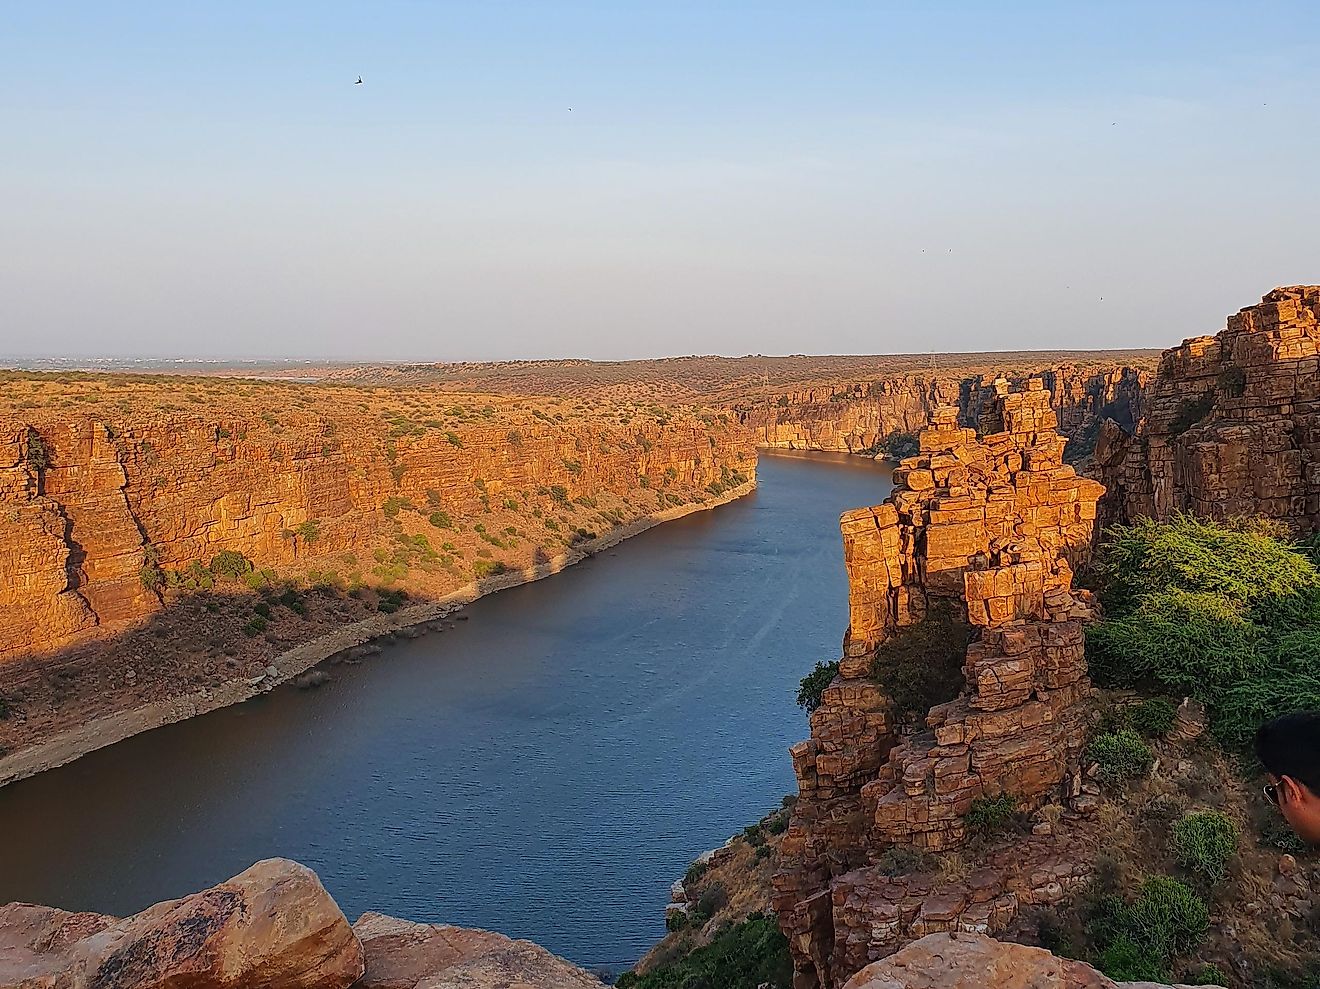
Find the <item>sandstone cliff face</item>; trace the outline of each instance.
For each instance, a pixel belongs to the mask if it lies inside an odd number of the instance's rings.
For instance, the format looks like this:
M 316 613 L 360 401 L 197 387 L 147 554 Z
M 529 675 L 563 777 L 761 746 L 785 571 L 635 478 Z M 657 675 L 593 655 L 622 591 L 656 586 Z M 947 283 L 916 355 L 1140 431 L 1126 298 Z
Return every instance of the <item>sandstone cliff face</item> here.
M 0 663 L 120 630 L 162 608 L 162 597 L 141 580 L 145 563 L 177 574 L 226 550 L 242 554 L 260 568 L 300 571 L 338 554 L 370 556 L 395 530 L 387 509 L 416 508 L 415 528 L 436 511 L 455 523 L 484 520 L 480 533 L 503 532 L 510 520 L 527 527 L 526 514 L 536 511 L 538 536 L 522 536 L 526 559 L 511 553 L 508 564 L 531 563 L 530 552 L 552 535 L 541 527 L 542 512 L 571 518 L 600 497 L 612 498 L 613 524 L 622 524 L 679 501 L 710 498 L 709 488 L 730 486 L 731 478 L 755 476 L 755 454 L 749 433 L 732 423 L 681 415 L 634 419 L 627 425 L 596 417 L 564 422 L 512 412 L 491 425 L 458 424 L 451 430 L 413 429 L 399 435 L 364 429 L 349 415 L 305 413 L 293 407 L 265 417 L 202 413 L 96 415 L 42 411 L 0 417 L 0 564 L 7 578 L 0 586 Z M 472 577 L 455 569 L 440 577 L 456 587 Z M 430 531 L 437 544 L 445 533 Z
M 974 425 L 987 405 L 994 401 L 996 372 L 973 373 L 910 373 L 872 380 L 850 380 L 790 390 L 762 402 L 736 404 L 740 419 L 756 433 L 758 443 L 764 447 L 847 452 L 874 452 L 881 441 L 893 431 L 915 433 L 926 425 L 936 407 L 955 406 L 963 425 Z M 1044 382 L 1063 434 L 1088 448 L 1104 418 L 1114 418 L 1130 429 L 1140 414 L 1143 389 L 1150 375 L 1146 369 L 1121 365 L 1099 368 L 1063 364 L 1026 373 L 1009 373 L 1004 376 L 1018 387 L 1034 376 Z
M 1111 494 L 1106 502 L 1107 516 L 1119 521 L 1145 515 L 1162 518 L 1181 510 L 1212 518 L 1260 514 L 1285 521 L 1304 534 L 1320 528 L 1320 285 L 1278 288 L 1227 320 L 1227 326 L 1216 335 L 1189 339 L 1164 353 L 1133 436 L 1109 429 L 1096 447 L 1098 469 Z
M 933 427 L 920 433 L 921 454 L 903 461 L 886 504 L 845 513 L 841 521 L 850 589 L 850 620 L 840 672 L 811 716 L 811 738 L 791 749 L 800 795 L 780 851 L 786 867 L 776 878 L 775 907 L 794 956 L 798 989 L 835 988 L 862 966 L 925 934 L 943 930 L 1002 931 L 1024 905 L 1051 902 L 1085 881 L 1085 874 L 1047 840 L 1029 841 L 990 862 L 966 885 L 943 886 L 931 875 L 892 877 L 876 861 L 894 845 L 939 852 L 959 846 L 968 838 L 963 818 L 977 798 L 1007 795 L 1020 811 L 1082 795 L 1079 762 L 1085 726 L 1081 702 L 1088 688 L 1081 623 L 1093 615 L 1087 594 L 1071 589 L 1072 569 L 1088 557 L 1101 486 L 1062 464 L 1063 444 L 1049 395 L 1038 378 L 1017 394 L 1001 381 L 980 416 L 981 433 L 958 426 L 955 406 L 936 410 Z M 960 608 L 981 636 L 967 649 L 962 696 L 931 709 L 923 732 L 903 737 L 896 726 L 894 705 L 870 675 L 876 647 L 942 601 Z

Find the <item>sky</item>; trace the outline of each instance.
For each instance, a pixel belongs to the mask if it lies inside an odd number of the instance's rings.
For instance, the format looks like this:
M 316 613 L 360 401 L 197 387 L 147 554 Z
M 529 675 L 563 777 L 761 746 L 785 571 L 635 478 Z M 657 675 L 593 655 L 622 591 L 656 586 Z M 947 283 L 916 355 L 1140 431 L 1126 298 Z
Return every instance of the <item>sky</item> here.
M 83 2 L 0 0 L 0 354 L 451 361 L 554 357 L 620 359 L 689 354 L 855 353 L 1161 347 L 1222 327 L 1224 318 L 1277 285 L 1320 282 L 1320 3 L 1270 2 L 687 3 L 337 2 L 330 0 Z

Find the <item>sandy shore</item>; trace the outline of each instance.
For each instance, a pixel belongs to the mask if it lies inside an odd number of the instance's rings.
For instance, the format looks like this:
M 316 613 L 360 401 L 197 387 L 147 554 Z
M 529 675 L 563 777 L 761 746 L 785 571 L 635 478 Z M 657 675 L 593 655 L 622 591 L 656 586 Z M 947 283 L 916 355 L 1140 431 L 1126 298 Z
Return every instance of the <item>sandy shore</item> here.
M 88 753 L 144 732 L 250 699 L 296 677 L 333 656 L 400 631 L 444 618 L 483 596 L 549 576 L 662 523 L 726 504 L 751 493 L 757 485 L 755 479 L 708 502 L 677 506 L 620 527 L 552 558 L 547 563 L 506 573 L 466 585 L 439 599 L 402 608 L 393 614 L 380 614 L 338 629 L 301 644 L 275 657 L 262 678 L 229 680 L 212 687 L 97 718 L 85 724 L 59 732 L 44 741 L 0 758 L 0 786 L 64 765 Z

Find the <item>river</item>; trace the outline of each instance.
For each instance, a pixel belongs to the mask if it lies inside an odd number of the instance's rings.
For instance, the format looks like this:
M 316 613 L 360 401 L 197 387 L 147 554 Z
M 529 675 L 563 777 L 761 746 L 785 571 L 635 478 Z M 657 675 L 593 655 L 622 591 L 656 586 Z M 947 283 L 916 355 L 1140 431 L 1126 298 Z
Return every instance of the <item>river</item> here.
M 878 503 L 891 488 L 888 468 L 862 457 L 762 455 L 757 492 L 723 507 L 664 524 L 553 577 L 479 600 L 452 630 L 400 642 L 358 666 L 334 666 L 332 682 L 314 691 L 285 686 L 252 701 L 138 736 L 31 779 L 0 788 L 0 904 L 14 899 L 120 914 L 215 884 L 267 856 L 291 857 L 315 869 L 352 921 L 364 910 L 494 930 L 535 941 L 583 966 L 618 969 L 630 965 L 661 936 L 669 886 L 694 857 L 769 811 L 796 788 L 786 747 L 807 735 L 806 717 L 794 704 L 797 682 L 817 661 L 837 658 L 848 611 L 837 515 L 844 509 Z

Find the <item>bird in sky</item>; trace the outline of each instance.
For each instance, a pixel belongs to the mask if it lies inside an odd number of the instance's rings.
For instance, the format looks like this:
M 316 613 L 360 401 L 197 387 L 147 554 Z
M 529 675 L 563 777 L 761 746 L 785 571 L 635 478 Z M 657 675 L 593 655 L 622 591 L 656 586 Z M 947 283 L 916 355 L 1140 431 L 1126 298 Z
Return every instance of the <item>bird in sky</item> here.
M 363 80 L 361 76 L 359 76 L 356 81 L 354 85 L 361 85 L 363 84 Z

